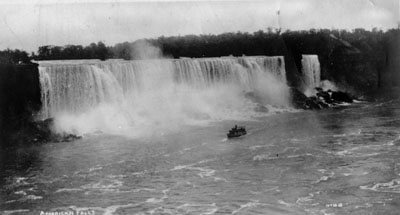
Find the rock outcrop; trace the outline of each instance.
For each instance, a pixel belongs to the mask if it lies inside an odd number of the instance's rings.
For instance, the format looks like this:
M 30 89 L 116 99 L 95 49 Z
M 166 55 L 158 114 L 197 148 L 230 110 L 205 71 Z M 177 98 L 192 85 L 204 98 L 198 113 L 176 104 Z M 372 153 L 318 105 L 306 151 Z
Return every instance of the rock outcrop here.
M 38 64 L 32 63 L 22 63 L 0 62 L 0 147 L 12 147 L 26 144 L 46 142 L 62 142 L 76 139 L 81 137 L 70 134 L 57 134 L 52 131 L 53 119 L 49 119 L 42 121 L 35 121 L 35 114 L 41 109 L 41 98 L 39 82 L 39 77 Z
M 325 91 L 321 88 L 316 88 L 317 92 L 316 95 L 308 97 L 296 88 L 291 88 L 290 93 L 291 91 L 291 100 L 294 107 L 298 109 L 313 110 L 322 109 L 341 105 L 347 103 L 352 103 L 354 99 L 349 93 L 338 91 L 330 91 L 332 90 Z
M 41 121 L 32 122 L 30 127 L 28 131 L 31 135 L 30 141 L 34 143 L 49 142 L 67 142 L 82 138 L 81 137 L 81 136 L 65 133 L 60 134 L 53 131 L 54 121 L 53 117 L 45 120 Z
M 33 121 L 33 115 L 40 109 L 41 103 L 39 81 L 38 65 L 33 63 L 21 63 L 17 64 L 10 62 L 0 62 L 0 142 L 0 146 L 11 145 L 16 145 L 15 141 L 10 141 L 10 136 L 18 132 L 22 129 L 28 126 L 29 122 Z

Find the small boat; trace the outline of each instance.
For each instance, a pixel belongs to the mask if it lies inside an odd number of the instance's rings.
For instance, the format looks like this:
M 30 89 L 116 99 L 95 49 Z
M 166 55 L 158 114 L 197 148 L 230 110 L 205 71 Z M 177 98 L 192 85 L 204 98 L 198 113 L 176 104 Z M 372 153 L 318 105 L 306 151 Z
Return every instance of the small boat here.
M 234 127 L 230 130 L 229 131 L 227 134 L 228 139 L 229 138 L 232 138 L 242 136 L 246 134 L 247 134 L 245 127 L 243 126 L 238 127 L 236 124 L 235 127 Z

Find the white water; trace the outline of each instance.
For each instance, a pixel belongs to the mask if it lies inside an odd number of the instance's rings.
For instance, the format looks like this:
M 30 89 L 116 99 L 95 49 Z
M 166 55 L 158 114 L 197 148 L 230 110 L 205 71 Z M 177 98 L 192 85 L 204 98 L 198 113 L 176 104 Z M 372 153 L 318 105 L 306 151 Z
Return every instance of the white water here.
M 317 55 L 302 55 L 302 63 L 303 81 L 304 83 L 303 88 L 303 92 L 308 96 L 315 94 L 315 87 L 320 87 L 321 83 L 320 72 L 320 64 Z
M 224 140 L 225 132 L 233 126 L 231 120 L 214 123 L 200 129 L 196 127 L 183 129 L 175 133 L 162 136 L 134 139 L 105 134 L 93 135 L 66 144 L 52 143 L 42 144 L 8 150 L 3 155 L 0 170 L 0 214 L 39 214 L 43 212 L 70 212 L 76 214 L 245 214 L 253 215 L 260 214 L 327 214 L 354 215 L 396 214 L 400 209 L 400 99 L 381 103 L 367 103 L 341 108 L 333 108 L 322 111 L 304 111 L 296 113 L 287 113 L 261 118 L 257 121 L 242 121 L 249 131 L 245 137 Z
M 325 91 L 330 90 L 334 91 L 338 91 L 339 89 L 334 82 L 328 80 L 325 80 L 321 81 L 321 88 Z
M 285 107 L 289 106 L 284 62 L 283 57 L 260 57 L 239 57 L 167 60 L 115 61 L 117 60 L 102 62 L 96 60 L 80 61 L 52 61 L 40 62 L 39 70 L 43 104 L 40 119 L 54 117 L 56 121 L 56 131 L 81 134 L 99 131 L 107 133 L 126 134 L 135 136 L 160 134 L 180 128 L 184 125 L 197 125 L 217 120 L 231 120 L 246 119 L 265 114 L 270 106 L 269 111 L 274 110 L 278 107 Z M 251 98 L 244 96 L 249 92 L 253 92 Z

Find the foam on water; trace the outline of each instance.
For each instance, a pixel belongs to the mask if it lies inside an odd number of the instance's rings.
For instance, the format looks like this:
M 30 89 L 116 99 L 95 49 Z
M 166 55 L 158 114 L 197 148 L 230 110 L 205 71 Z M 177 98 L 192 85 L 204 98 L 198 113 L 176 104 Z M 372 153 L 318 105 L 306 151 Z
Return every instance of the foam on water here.
M 22 190 L 20 191 L 13 192 L 16 194 L 21 195 L 27 195 L 27 193 L 25 191 Z
M 315 194 L 320 194 L 320 192 L 316 191 L 318 192 L 313 193 L 309 193 L 307 196 L 301 197 L 296 200 L 296 204 L 301 205 L 315 206 L 320 204 L 321 203 L 317 202 L 316 201 L 314 198 Z
M 236 214 L 240 212 L 241 212 L 247 208 L 254 207 L 255 207 L 261 204 L 258 200 L 254 200 L 256 201 L 252 201 L 242 205 L 240 205 L 240 207 L 232 212 L 231 214 L 234 215 L 232 214 Z
M 10 210 L 2 211 L 3 215 L 9 215 L 19 213 L 25 213 L 30 211 L 31 210 L 23 209 L 19 209 L 15 210 Z
M 43 199 L 43 197 L 41 196 L 31 195 L 27 195 L 25 198 L 25 199 L 30 200 L 36 200 Z
M 330 173 L 328 170 L 324 169 L 319 169 L 318 172 L 320 172 L 325 175 L 322 176 L 317 180 L 311 183 L 311 184 L 315 184 L 327 181 L 335 175 L 335 172 L 331 171 Z
M 392 181 L 386 182 L 377 183 L 373 185 L 368 185 L 360 186 L 360 189 L 368 190 L 372 191 L 381 192 L 396 193 L 400 193 L 400 179 L 393 179 Z
M 276 159 L 280 158 L 275 155 L 273 156 L 272 157 L 270 153 L 265 154 L 257 155 L 253 157 L 253 161 L 259 161 L 270 160 Z
M 163 202 L 164 200 L 168 198 L 168 193 L 170 190 L 171 189 L 166 189 L 162 191 L 163 195 L 162 197 L 157 199 L 158 198 L 150 198 L 146 200 L 146 203 L 152 203 L 154 204 Z
M 215 203 L 207 204 L 194 204 L 186 203 L 177 207 L 177 211 L 183 211 L 187 214 L 197 214 L 206 215 L 213 214 L 218 211 L 218 208 Z
M 85 189 L 94 190 L 104 190 L 121 187 L 123 184 L 123 182 L 119 180 L 113 179 L 111 180 L 101 180 L 100 182 L 92 183 L 81 186 L 81 188 Z
M 56 189 L 55 193 L 64 192 L 78 192 L 84 190 L 80 188 L 62 188 L 57 190 Z

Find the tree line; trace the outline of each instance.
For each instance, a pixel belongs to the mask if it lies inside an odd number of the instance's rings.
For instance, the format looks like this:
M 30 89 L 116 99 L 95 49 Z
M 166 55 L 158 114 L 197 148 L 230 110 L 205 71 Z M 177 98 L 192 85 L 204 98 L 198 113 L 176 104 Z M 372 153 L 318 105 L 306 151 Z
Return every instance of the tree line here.
M 252 33 L 245 32 L 225 33 L 217 35 L 209 34 L 205 35 L 163 36 L 153 39 L 143 39 L 132 42 L 125 42 L 116 44 L 113 46 L 107 46 L 102 42 L 92 43 L 87 46 L 77 45 L 72 45 L 58 46 L 50 45 L 40 46 L 36 53 L 29 54 L 22 50 L 6 50 L 0 51 L 0 60 L 8 59 L 13 62 L 21 61 L 25 62 L 32 59 L 37 60 L 57 60 L 80 59 L 124 59 L 128 60 L 139 59 L 134 53 L 139 48 L 136 44 L 144 41 L 149 44 L 155 47 L 160 48 L 165 56 L 174 58 L 185 57 L 191 57 L 195 58 L 204 57 L 208 57 L 254 55 L 267 55 L 269 56 L 285 54 L 289 49 L 293 52 L 311 53 L 326 56 L 331 54 L 332 49 L 339 45 L 357 50 L 361 52 L 372 54 L 371 49 L 376 54 L 383 51 L 388 45 L 388 41 L 392 38 L 400 35 L 400 30 L 396 29 L 385 31 L 374 29 L 370 31 L 363 29 L 355 29 L 351 31 L 323 29 L 319 30 L 313 29 L 306 31 L 292 31 L 288 30 L 284 32 L 276 31 L 269 29 L 266 31 L 259 31 Z
M 107 46 L 102 42 L 92 43 L 87 46 L 77 45 L 54 46 L 48 45 L 39 47 L 36 53 L 29 54 L 25 51 L 8 49 L 0 52 L 0 61 L 8 61 L 16 63 L 32 60 L 101 59 L 120 59 L 131 60 L 147 58 L 166 57 L 170 58 L 189 57 L 194 58 L 209 57 L 253 55 L 284 56 L 287 68 L 291 66 L 301 71 L 301 54 L 315 54 L 319 56 L 323 78 L 331 78 L 339 82 L 354 82 L 365 87 L 378 85 L 382 75 L 376 71 L 382 71 L 388 63 L 388 59 L 394 50 L 400 50 L 400 42 L 392 42 L 400 39 L 400 29 L 392 29 L 384 31 L 375 28 L 371 30 L 359 29 L 350 30 L 328 29 L 312 29 L 305 31 L 275 30 L 270 28 L 265 31 L 261 30 L 253 33 L 243 32 L 235 32 L 219 34 L 172 36 L 162 36 L 151 39 L 143 39 L 132 42 L 119 43 L 112 46 Z M 296 73 L 289 72 L 288 77 L 289 81 L 296 79 Z M 364 75 L 366 70 L 370 71 L 360 84 L 359 77 Z M 160 53 L 153 54 L 157 49 Z

